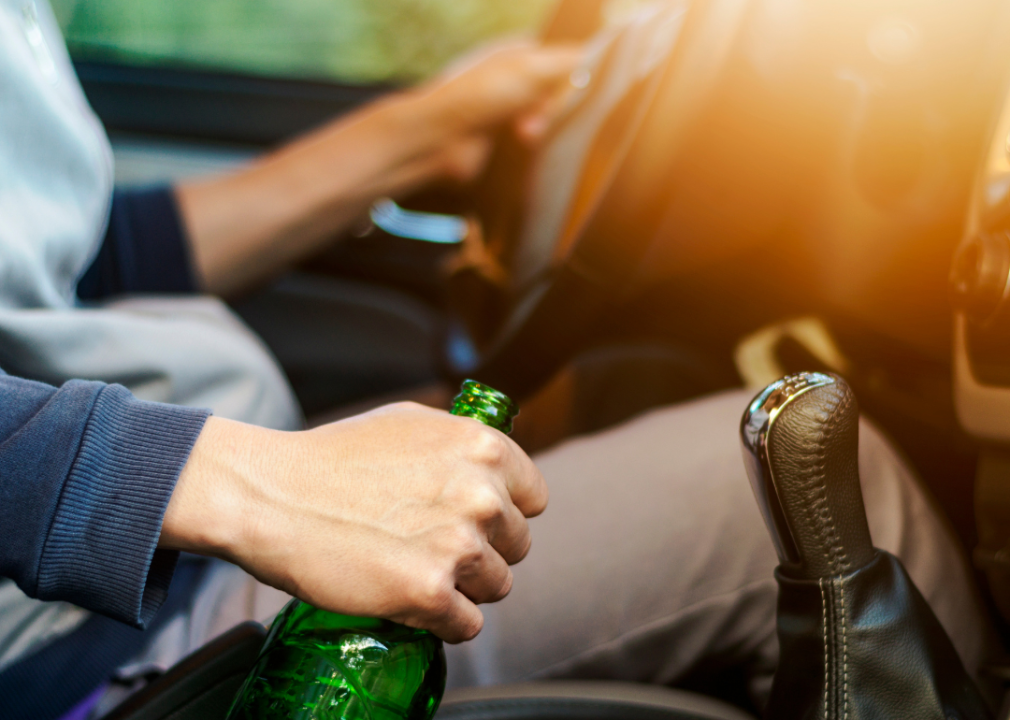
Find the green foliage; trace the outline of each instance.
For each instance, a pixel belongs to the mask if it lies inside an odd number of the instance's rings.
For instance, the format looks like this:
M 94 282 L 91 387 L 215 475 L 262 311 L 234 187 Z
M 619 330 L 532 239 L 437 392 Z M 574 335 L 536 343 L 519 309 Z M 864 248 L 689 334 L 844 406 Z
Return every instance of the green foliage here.
M 51 0 L 72 52 L 78 57 L 112 58 L 127 62 L 198 66 L 288 77 L 328 78 L 352 83 L 409 82 L 429 76 L 458 54 L 490 38 L 534 30 L 543 20 L 554 0 Z

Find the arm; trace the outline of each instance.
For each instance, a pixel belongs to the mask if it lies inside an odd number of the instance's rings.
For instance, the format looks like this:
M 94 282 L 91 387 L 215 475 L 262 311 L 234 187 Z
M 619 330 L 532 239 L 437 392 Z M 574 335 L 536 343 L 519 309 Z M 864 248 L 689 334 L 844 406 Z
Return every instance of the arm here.
M 414 405 L 396 405 L 307 432 L 280 432 L 208 416 L 205 411 L 137 400 L 122 386 L 72 380 L 60 389 L 0 373 L 0 575 L 12 578 L 30 597 L 68 601 L 142 627 L 164 601 L 178 549 L 217 556 L 236 562 L 258 578 L 324 608 L 345 613 L 385 617 L 432 630 L 450 642 L 474 637 L 483 623 L 475 603 L 495 601 L 509 592 L 512 577 L 509 566 L 527 553 L 531 539 L 525 518 L 542 512 L 548 498 L 544 480 L 527 456 L 508 438 L 474 420 Z
M 0 373 L 0 575 L 12 578 L 27 595 L 47 600 L 65 600 L 137 626 L 144 626 L 164 600 L 175 563 L 176 553 L 156 550 L 162 517 L 181 469 L 208 413 L 204 411 L 135 400 L 125 388 L 94 382 L 72 381 L 59 388 L 10 376 Z
M 543 511 L 547 500 L 546 483 L 530 459 L 509 438 L 475 420 L 412 404 L 399 404 L 306 432 L 284 433 L 211 417 L 192 452 L 166 513 L 160 546 L 218 556 L 235 562 L 262 581 L 281 588 L 317 606 L 346 614 L 382 617 L 431 630 L 451 643 L 473 638 L 484 621 L 476 603 L 497 601 L 509 592 L 513 578 L 509 566 L 523 558 L 531 545 L 526 519 Z
M 579 52 L 566 48 L 549 49 L 516 44 L 487 53 L 430 84 L 380 100 L 286 146 L 246 170 L 224 178 L 183 184 L 175 192 L 190 242 L 196 273 L 208 291 L 227 296 L 314 251 L 360 216 L 377 197 L 402 194 L 436 178 L 468 179 L 478 172 L 489 152 L 493 131 L 511 121 L 521 136 L 532 140 L 544 131 L 554 98 L 578 60 Z
M 118 189 L 114 192 L 107 229 L 97 256 L 78 281 L 77 294 L 82 301 L 93 301 L 117 295 L 137 293 L 191 293 L 197 291 L 189 250 L 173 192 L 167 185 L 140 189 Z

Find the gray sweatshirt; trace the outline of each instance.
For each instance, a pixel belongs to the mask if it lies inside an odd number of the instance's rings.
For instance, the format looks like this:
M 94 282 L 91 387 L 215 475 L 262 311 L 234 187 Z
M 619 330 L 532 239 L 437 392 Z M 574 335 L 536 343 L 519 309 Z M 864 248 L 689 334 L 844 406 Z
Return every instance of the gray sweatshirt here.
M 104 233 L 112 195 L 113 163 L 108 139 L 81 91 L 49 5 L 43 0 L 0 0 L 0 368 L 13 375 L 58 385 L 75 378 L 123 384 L 140 399 L 209 408 L 217 415 L 275 428 L 295 429 L 301 422 L 297 404 L 282 373 L 265 347 L 220 301 L 209 297 L 171 298 L 134 298 L 83 308 L 75 295 L 76 282 L 95 256 Z M 65 603 L 44 603 L 26 598 L 12 582 L 0 579 L 0 670 L 45 641 L 78 627 L 88 614 Z

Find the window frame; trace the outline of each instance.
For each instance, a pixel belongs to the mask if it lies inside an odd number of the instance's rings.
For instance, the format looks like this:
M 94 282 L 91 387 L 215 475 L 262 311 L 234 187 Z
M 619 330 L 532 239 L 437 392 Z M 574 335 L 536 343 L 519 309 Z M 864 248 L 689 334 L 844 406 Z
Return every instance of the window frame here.
M 110 133 L 152 135 L 182 139 L 233 143 L 264 147 L 271 146 L 304 132 L 396 88 L 392 85 L 351 85 L 334 82 L 264 77 L 232 72 L 172 67 L 131 65 L 110 61 L 77 60 L 74 64 L 79 80 L 92 107 Z

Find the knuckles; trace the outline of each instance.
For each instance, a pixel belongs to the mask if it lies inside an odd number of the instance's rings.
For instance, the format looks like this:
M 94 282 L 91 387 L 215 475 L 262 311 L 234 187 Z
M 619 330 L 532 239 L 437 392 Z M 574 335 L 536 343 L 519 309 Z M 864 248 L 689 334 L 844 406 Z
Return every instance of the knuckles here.
M 515 564 L 523 560 L 528 554 L 532 545 L 532 537 L 530 533 L 526 533 L 518 544 L 511 551 L 506 559 L 509 564 Z
M 426 573 L 418 573 L 414 576 L 407 593 L 409 603 L 429 617 L 441 617 L 448 614 L 453 605 L 455 588 L 451 574 L 438 570 L 433 570 Z
M 404 400 L 389 404 L 386 408 L 393 411 L 406 413 L 407 412 L 413 413 L 422 412 L 430 412 L 432 408 L 429 408 L 416 402 L 407 400 Z
M 511 454 L 511 450 L 505 438 L 499 434 L 479 426 L 473 437 L 468 439 L 468 453 L 472 462 L 493 469 L 497 469 L 506 465 Z
M 460 566 L 476 564 L 484 554 L 484 544 L 475 527 L 469 524 L 461 524 L 452 527 L 446 531 L 446 541 L 453 568 L 452 573 Z
M 496 520 L 504 516 L 507 510 L 505 502 L 500 493 L 491 485 L 482 483 L 471 491 L 469 499 L 470 510 L 474 518 L 482 525 Z

